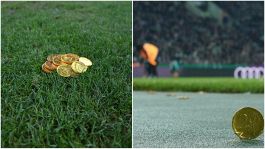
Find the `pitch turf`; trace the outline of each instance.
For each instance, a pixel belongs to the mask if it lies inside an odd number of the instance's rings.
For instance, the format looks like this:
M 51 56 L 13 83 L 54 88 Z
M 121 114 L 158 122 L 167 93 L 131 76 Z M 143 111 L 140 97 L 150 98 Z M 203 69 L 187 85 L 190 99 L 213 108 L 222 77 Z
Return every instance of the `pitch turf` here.
M 133 147 L 136 148 L 140 147 L 143 148 L 218 148 L 260 148 L 264 147 L 264 136 L 263 134 L 252 140 L 240 140 L 234 133 L 232 127 L 232 119 L 235 112 L 244 107 L 252 107 L 260 111 L 264 116 L 264 99 L 263 94 L 252 94 L 238 93 L 232 94 L 228 93 L 213 93 L 163 92 L 142 92 L 135 91 L 133 95 L 134 100 L 133 101 Z M 187 96 L 187 100 L 180 99 L 181 96 Z
M 259 93 L 263 93 L 264 91 L 264 80 L 262 79 L 257 80 L 255 79 L 248 79 L 250 80 L 245 79 L 223 78 L 170 78 L 134 78 L 133 81 L 133 86 L 134 90 L 144 90 L 165 91 L 189 91 L 193 92 L 198 91 L 212 92 L 225 93 L 239 93 L 246 92 Z
M 1 119 L 1 147 L 131 147 L 131 54 L 131 2 L 1 2 L 2 6 L 1 17 L 2 32 L 1 61 L 2 66 Z M 94 65 L 85 73 L 76 78 L 65 78 L 61 77 L 56 73 L 50 74 L 46 74 L 41 71 L 41 66 L 49 54 L 56 53 L 67 53 L 69 52 L 90 58 Z

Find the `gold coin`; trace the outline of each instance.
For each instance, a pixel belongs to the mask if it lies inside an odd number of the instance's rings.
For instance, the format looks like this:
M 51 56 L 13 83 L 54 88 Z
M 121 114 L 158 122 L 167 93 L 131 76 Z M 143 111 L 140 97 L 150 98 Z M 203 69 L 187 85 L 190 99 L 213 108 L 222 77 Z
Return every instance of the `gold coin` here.
M 50 73 L 53 72 L 45 67 L 45 62 L 42 66 L 42 70 L 47 73 Z
M 72 72 L 70 71 L 73 71 L 70 65 L 61 65 L 57 67 L 57 73 L 61 76 L 66 77 L 70 77 Z
M 249 107 L 245 107 L 236 112 L 232 120 L 232 126 L 235 134 L 241 139 L 252 139 L 256 138 L 261 134 L 262 134 L 264 127 L 264 120 L 262 114 L 257 110 L 253 108 Z
M 46 61 L 44 64 L 45 68 L 46 68 L 52 71 L 56 69 L 58 67 L 55 65 L 50 61 Z
M 83 63 L 78 61 L 76 61 L 72 63 L 71 68 L 72 68 L 74 72 L 78 73 L 82 73 L 86 71 L 88 67 Z
M 62 63 L 61 59 L 61 55 L 57 55 L 53 57 L 52 60 L 53 64 L 57 66 L 61 65 Z
M 57 55 L 58 54 L 52 54 L 47 57 L 47 61 L 53 62 L 51 61 L 53 61 L 53 57 Z
M 77 55 L 73 54 L 69 53 L 71 54 L 65 54 L 61 56 L 61 61 L 67 64 L 71 64 L 75 61 L 77 61 L 79 57 Z
M 76 62 L 79 58 L 80 57 L 76 54 L 70 53 L 66 54 L 70 57 L 74 57 L 75 59 Z
M 79 60 L 79 61 L 83 63 L 87 66 L 91 66 L 92 64 L 92 62 L 88 59 L 84 57 L 80 57 Z

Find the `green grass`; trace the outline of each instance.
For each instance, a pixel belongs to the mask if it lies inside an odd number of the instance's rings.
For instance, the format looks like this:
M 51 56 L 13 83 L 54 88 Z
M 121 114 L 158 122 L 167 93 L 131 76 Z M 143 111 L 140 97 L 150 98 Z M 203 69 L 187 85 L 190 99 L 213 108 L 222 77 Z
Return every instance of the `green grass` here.
M 246 92 L 259 93 L 263 93 L 264 91 L 264 86 L 263 79 L 258 80 L 254 79 L 248 80 L 229 78 L 176 78 L 134 78 L 133 83 L 133 89 L 136 90 L 144 90 L 165 91 L 188 91 L 192 92 L 201 91 L 209 92 L 228 93 L 241 93 Z
M 1 73 L 2 80 L 1 101 L 1 147 L 131 147 L 131 36 L 131 2 L 1 2 L 2 6 L 1 17 L 2 26 L 1 33 L 2 38 L 1 55 L 1 62 L 2 66 Z M 59 76 L 56 72 L 52 74 L 46 74 L 41 71 L 41 65 L 45 62 L 47 55 L 55 53 L 69 53 L 67 52 L 75 53 L 79 55 L 87 57 L 92 60 L 93 66 L 85 73 L 76 78 L 64 78 Z

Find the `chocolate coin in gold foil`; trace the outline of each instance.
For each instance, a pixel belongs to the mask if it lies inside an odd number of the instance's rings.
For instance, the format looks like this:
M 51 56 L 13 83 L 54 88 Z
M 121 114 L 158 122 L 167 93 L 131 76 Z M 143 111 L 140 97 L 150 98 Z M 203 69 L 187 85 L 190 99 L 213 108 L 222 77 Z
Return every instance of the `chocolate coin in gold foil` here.
M 55 65 L 50 61 L 46 61 L 44 64 L 46 68 L 52 71 L 56 69 L 58 67 Z
M 65 54 L 61 56 L 61 61 L 67 64 L 72 64 L 73 62 L 78 60 L 78 56 L 73 54 Z
M 53 57 L 52 61 L 54 65 L 58 66 L 62 64 L 61 57 L 61 55 L 57 55 Z
M 87 66 L 83 63 L 78 61 L 76 61 L 72 63 L 71 68 L 72 68 L 74 72 L 78 73 L 82 73 L 86 71 L 87 70 Z
M 245 107 L 236 112 L 232 120 L 232 127 L 234 131 L 235 134 L 241 139 L 252 139 L 256 138 L 261 134 L 263 133 L 264 125 L 264 120 L 262 114 L 257 110 L 253 108 L 249 107 Z
M 45 62 L 42 66 L 42 70 L 46 73 L 50 73 L 53 72 L 45 67 Z
M 91 66 L 92 64 L 92 62 L 88 59 L 84 57 L 80 57 L 79 60 L 79 61 L 83 63 L 87 66 Z
M 73 70 L 72 71 L 71 65 L 61 65 L 57 67 L 57 73 L 61 76 L 66 77 L 70 77 Z
M 69 53 L 65 55 L 67 55 L 67 56 L 72 57 L 76 60 L 74 61 L 78 61 L 79 57 L 77 54 Z

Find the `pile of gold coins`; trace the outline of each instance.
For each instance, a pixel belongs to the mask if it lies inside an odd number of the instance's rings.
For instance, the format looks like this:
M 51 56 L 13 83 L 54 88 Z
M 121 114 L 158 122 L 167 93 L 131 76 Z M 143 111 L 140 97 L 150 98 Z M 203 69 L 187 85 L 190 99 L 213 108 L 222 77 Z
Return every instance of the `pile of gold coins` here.
M 92 64 L 92 62 L 87 58 L 83 57 L 79 57 L 78 55 L 70 53 L 66 54 L 54 54 L 50 55 L 47 57 L 47 61 L 42 65 L 42 70 L 47 73 L 52 73 L 55 69 L 59 75 L 65 77 L 73 77 L 77 76 L 82 73 L 86 72 L 86 71 Z

